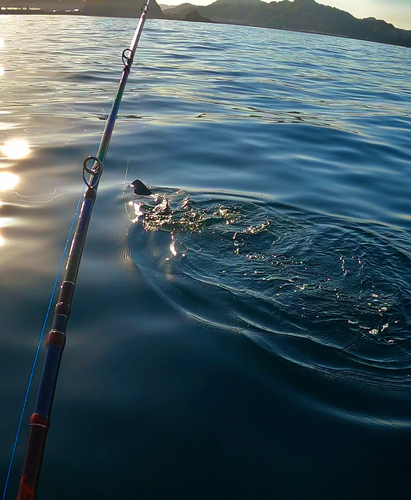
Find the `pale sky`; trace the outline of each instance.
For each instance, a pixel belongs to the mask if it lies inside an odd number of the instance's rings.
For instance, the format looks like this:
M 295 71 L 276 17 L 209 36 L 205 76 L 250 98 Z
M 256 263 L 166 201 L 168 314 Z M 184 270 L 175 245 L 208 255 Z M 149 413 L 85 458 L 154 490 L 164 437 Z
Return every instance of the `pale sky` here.
M 397 27 L 407 29 L 411 29 L 411 0 L 316 0 L 318 3 L 335 7 L 349 12 L 357 18 L 374 17 L 378 19 L 382 19 L 393 24 Z M 215 0 L 157 0 L 160 4 L 177 5 L 187 1 L 196 5 L 208 5 Z

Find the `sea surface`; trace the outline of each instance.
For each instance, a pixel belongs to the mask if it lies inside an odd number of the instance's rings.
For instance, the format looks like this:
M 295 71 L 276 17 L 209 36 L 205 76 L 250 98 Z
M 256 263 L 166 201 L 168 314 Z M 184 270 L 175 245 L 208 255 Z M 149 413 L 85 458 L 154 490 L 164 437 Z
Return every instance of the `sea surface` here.
M 106 499 L 403 500 L 410 495 L 411 402 L 411 51 L 405 48 L 332 37 L 247 27 L 147 20 L 105 164 L 78 279 L 38 493 L 41 500 Z M 0 478 L 4 485 L 29 375 L 73 217 L 84 188 L 81 172 L 83 158 L 95 153 L 122 70 L 121 54 L 133 37 L 137 19 L 0 15 Z M 15 498 L 33 403 L 45 350 L 43 341 L 11 474 L 7 498 Z M 137 197 L 128 184 L 140 178 L 156 196 Z

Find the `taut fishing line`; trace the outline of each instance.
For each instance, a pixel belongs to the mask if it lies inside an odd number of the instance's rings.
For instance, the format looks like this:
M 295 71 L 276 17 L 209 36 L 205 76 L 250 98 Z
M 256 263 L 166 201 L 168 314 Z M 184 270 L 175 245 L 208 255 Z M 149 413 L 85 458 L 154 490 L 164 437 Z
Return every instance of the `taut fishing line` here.
M 8 488 L 12 468 L 17 447 L 19 437 L 30 391 L 31 390 L 32 382 L 40 351 L 41 345 L 43 340 L 46 327 L 49 317 L 52 304 L 54 300 L 55 294 L 60 277 L 61 271 L 66 257 L 67 251 L 71 238 L 77 217 L 82 198 L 82 196 L 80 196 L 72 221 L 63 252 L 49 301 L 48 306 L 38 342 L 27 386 L 19 419 L 12 452 L 8 469 L 2 499 L 5 500 Z
M 104 167 L 104 163 L 122 98 L 138 44 L 144 25 L 151 0 L 142 5 L 142 12 L 130 46 L 122 52 L 122 59 L 124 66 L 116 94 L 109 113 L 97 151 L 93 156 L 89 156 L 84 160 L 82 173 L 86 188 L 79 200 L 72 222 L 56 277 L 32 366 L 20 416 L 3 494 L 3 500 L 6 496 L 19 436 L 33 378 L 52 304 L 69 246 L 70 250 L 68 254 L 65 274 L 60 289 L 58 301 L 55 308 L 52 327 L 48 335 L 46 346 L 46 354 L 40 380 L 34 411 L 30 419 L 30 426 L 17 500 L 35 500 L 48 430 L 50 425 L 50 418 L 61 360 L 65 344 L 67 326 L 71 311 L 71 305 L 84 246 L 98 187 Z M 129 167 L 127 163 L 125 183 Z
M 125 172 L 124 182 L 122 194 L 124 195 L 126 190 L 127 184 L 126 186 L 128 173 L 129 167 L 129 159 L 128 157 Z
M 22 408 L 20 414 L 15 437 L 3 492 L 2 500 L 5 500 L 9 484 L 18 442 L 31 388 L 34 375 L 38 360 L 42 342 L 44 337 L 45 330 L 49 319 L 51 309 L 55 296 L 57 287 L 60 277 L 62 268 L 66 258 L 67 252 L 72 236 L 82 199 L 86 188 L 84 188 L 78 200 L 64 248 L 50 297 L 49 301 L 36 349 L 23 402 Z M 45 196 L 45 195 L 26 196 L 15 192 L 16 195 L 22 198 L 29 198 Z M 63 195 L 64 194 L 60 194 L 47 201 L 48 203 Z M 97 143 L 94 154 L 97 153 L 98 147 Z M 56 194 L 58 188 L 56 188 L 53 193 L 48 194 Z M 114 97 L 110 105 L 110 110 L 113 104 Z M 40 201 L 35 203 L 45 203 Z

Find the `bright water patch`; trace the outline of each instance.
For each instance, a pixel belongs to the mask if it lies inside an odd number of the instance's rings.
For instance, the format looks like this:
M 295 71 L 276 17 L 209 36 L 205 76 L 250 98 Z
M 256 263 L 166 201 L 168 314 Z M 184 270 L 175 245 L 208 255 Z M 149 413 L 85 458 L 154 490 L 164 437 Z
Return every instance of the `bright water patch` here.
M 339 382 L 352 384 L 354 390 L 384 391 L 390 396 L 402 387 L 404 394 L 410 387 L 408 372 L 411 367 L 411 253 L 404 232 L 390 226 L 328 216 L 298 212 L 256 196 L 244 196 L 202 192 L 193 193 L 161 189 L 154 201 L 149 197 L 137 197 L 125 206 L 134 225 L 129 229 L 128 242 L 132 259 L 143 272 L 152 286 L 185 313 L 203 322 L 244 334 L 263 348 L 326 379 L 332 379 L 336 391 Z

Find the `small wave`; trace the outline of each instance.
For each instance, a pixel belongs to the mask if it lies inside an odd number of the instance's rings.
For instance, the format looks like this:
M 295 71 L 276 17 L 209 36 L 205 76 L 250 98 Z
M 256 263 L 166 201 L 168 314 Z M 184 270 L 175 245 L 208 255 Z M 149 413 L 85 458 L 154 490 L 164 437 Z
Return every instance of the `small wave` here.
M 400 232 L 386 226 L 312 214 L 305 214 L 254 199 L 161 189 L 159 199 L 169 199 L 168 209 L 161 210 L 155 201 L 151 207 L 131 200 L 127 209 L 134 224 L 129 230 L 128 241 L 133 262 L 143 271 L 151 285 L 185 313 L 209 324 L 240 332 L 265 349 L 304 369 L 333 380 L 392 393 L 400 385 L 410 387 L 409 374 L 411 367 L 411 321 L 410 312 L 411 255 Z

